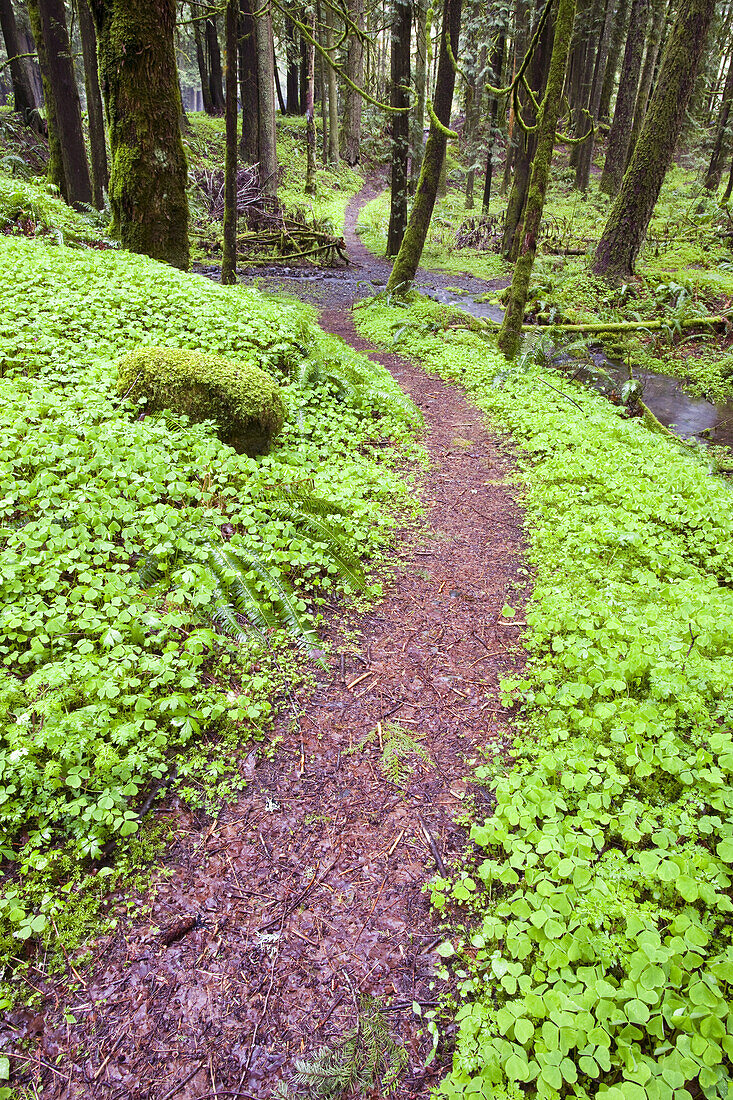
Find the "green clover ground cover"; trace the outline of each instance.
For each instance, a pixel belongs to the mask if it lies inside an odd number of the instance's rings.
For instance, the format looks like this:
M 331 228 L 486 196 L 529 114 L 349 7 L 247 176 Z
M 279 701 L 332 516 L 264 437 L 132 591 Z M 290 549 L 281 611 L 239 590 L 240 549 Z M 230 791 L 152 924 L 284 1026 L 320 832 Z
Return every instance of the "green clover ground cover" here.
M 729 1096 L 733 1040 L 733 931 L 731 889 L 733 870 L 733 495 L 729 484 L 709 475 L 700 458 L 553 372 L 509 367 L 490 341 L 471 331 L 446 328 L 450 312 L 420 300 L 407 311 L 375 302 L 357 313 L 358 329 L 372 341 L 400 346 L 443 377 L 461 383 L 492 421 L 511 431 L 519 449 L 535 588 L 526 616 L 530 661 L 523 676 L 502 685 L 507 700 L 522 701 L 524 722 L 509 769 L 488 756 L 475 775 L 497 793 L 494 815 L 472 826 L 475 856 L 452 882 L 437 881 L 432 897 L 439 908 L 467 905 L 470 924 L 443 951 L 456 956 L 461 999 L 454 1069 L 440 1088 L 440 1096 L 602 1096 L 610 1100 L 683 1100 Z M 547 387 L 544 381 L 572 396 L 581 409 Z
M 99 854 L 110 839 L 129 838 L 120 849 L 138 844 L 136 808 L 154 783 L 176 766 L 180 793 L 200 801 L 238 788 L 237 748 L 263 732 L 279 675 L 255 642 L 240 644 L 211 627 L 214 578 L 203 566 L 210 546 L 241 546 L 254 547 L 267 570 L 293 585 L 301 614 L 317 611 L 336 585 L 334 560 L 318 536 L 289 521 L 287 487 L 326 497 L 340 507 L 339 522 L 347 542 L 369 564 L 378 554 L 394 522 L 395 505 L 408 499 L 395 464 L 410 446 L 419 416 L 386 372 L 316 328 L 310 308 L 264 297 L 254 290 L 223 288 L 129 253 L 61 248 L 35 241 L 0 237 L 0 284 L 4 287 L 0 345 L 0 842 L 4 885 L 0 890 L 0 954 L 31 959 L 37 946 L 54 947 L 55 936 L 83 938 L 84 899 L 100 896 Z M 204 350 L 251 363 L 271 373 L 281 386 L 290 419 L 270 455 L 254 460 L 221 445 L 211 423 L 192 425 L 169 414 L 147 415 L 115 392 L 117 358 L 143 343 Z M 168 582 L 144 590 L 137 566 L 149 555 L 170 566 Z

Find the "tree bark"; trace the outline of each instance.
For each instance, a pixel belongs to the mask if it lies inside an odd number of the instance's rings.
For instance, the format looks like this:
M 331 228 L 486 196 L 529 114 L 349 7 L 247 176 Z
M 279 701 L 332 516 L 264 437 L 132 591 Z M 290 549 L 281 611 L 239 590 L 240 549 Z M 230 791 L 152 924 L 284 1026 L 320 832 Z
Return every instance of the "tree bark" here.
M 278 178 L 278 168 L 276 150 L 276 135 L 273 62 L 274 50 L 270 4 L 268 0 L 266 5 L 259 10 L 255 16 L 259 99 L 259 114 L 258 118 L 260 182 L 261 189 L 265 195 L 273 197 L 277 194 Z
M 545 92 L 539 111 L 536 152 L 534 157 L 522 233 L 522 241 L 509 292 L 507 308 L 498 338 L 498 346 L 507 359 L 514 359 L 520 347 L 522 327 L 530 279 L 535 257 L 551 164 L 566 71 L 575 10 L 575 0 L 559 0 L 555 23 L 554 38 Z
M 14 103 L 14 110 L 22 116 L 25 123 L 40 133 L 42 128 L 35 93 L 29 59 L 19 56 L 25 52 L 21 45 L 16 21 L 11 0 L 0 0 L 0 24 L 8 58 Z
M 314 112 L 315 72 L 315 47 L 313 42 L 306 42 L 306 80 L 305 85 L 306 93 L 305 97 L 306 119 L 306 148 L 307 152 L 305 194 L 316 195 L 316 132 Z M 309 26 L 311 38 L 315 40 L 315 12 L 310 15 Z
M 658 78 L 634 153 L 598 244 L 592 266 L 593 272 L 613 282 L 630 277 L 649 224 L 665 175 L 673 155 L 712 18 L 715 0 L 681 0 L 675 22 L 668 39 Z
M 647 109 L 654 76 L 666 18 L 667 0 L 652 0 L 652 25 L 647 41 L 646 52 L 636 100 L 628 154 L 626 164 L 628 164 L 638 139 Z
M 240 146 L 240 154 L 245 164 L 251 165 L 259 163 L 259 99 L 256 36 L 252 5 L 259 0 L 240 0 L 239 45 L 239 69 L 240 95 L 242 106 L 242 132 Z
M 625 41 L 629 11 L 629 0 L 619 0 L 614 22 L 603 84 L 601 94 L 598 117 L 601 122 L 608 122 L 610 115 L 610 104 L 614 88 L 623 46 Z
M 458 57 L 461 8 L 461 0 L 443 0 L 443 14 L 438 65 L 433 106 L 435 118 L 431 118 L 430 129 L 425 149 L 422 168 L 408 225 L 387 284 L 388 291 L 405 295 L 412 284 L 421 258 L 437 195 L 441 170 L 445 155 L 455 82 L 455 70 L 446 45 L 448 41 L 454 57 Z
M 76 0 L 84 64 L 84 71 L 90 148 L 91 176 L 93 201 L 98 210 L 104 207 L 104 193 L 108 190 L 109 177 L 103 107 L 99 79 L 97 55 L 96 34 L 88 0 Z
M 409 190 L 414 192 L 419 176 L 422 163 L 424 144 L 424 127 L 427 73 L 427 0 L 414 0 L 412 5 L 415 18 L 415 62 L 412 81 L 414 94 L 413 107 L 410 116 L 410 171 Z
M 650 0 L 632 0 L 631 15 L 618 94 L 608 142 L 606 157 L 600 183 L 600 190 L 612 196 L 618 192 L 623 177 L 630 141 L 645 38 L 650 9 Z
M 493 161 L 499 102 L 497 96 L 491 96 L 491 104 L 489 114 L 489 131 L 486 156 L 486 168 L 482 204 L 482 214 L 488 214 L 491 195 L 493 175 Z M 490 81 L 496 88 L 501 86 L 506 30 L 501 30 L 491 53 L 489 63 Z
M 601 32 L 594 70 L 588 107 L 588 125 L 597 125 L 599 118 L 601 96 L 610 45 L 611 27 L 615 10 L 615 0 L 608 0 Z M 595 141 L 595 130 L 592 130 L 587 139 L 578 149 L 575 183 L 577 189 L 584 192 L 588 189 Z
M 469 166 L 466 173 L 465 190 L 465 209 L 473 209 L 476 169 L 476 161 L 478 156 L 477 141 L 480 120 L 486 64 L 486 46 L 482 44 L 480 51 L 475 36 L 468 49 L 470 64 L 468 74 L 471 83 L 466 86 L 465 119 L 463 134 L 464 155 L 469 159 Z
M 703 184 L 704 189 L 712 194 L 718 191 L 722 175 L 724 160 L 724 148 L 733 97 L 733 61 L 730 62 L 726 77 L 716 128 L 712 152 Z
M 329 117 L 328 136 L 328 161 L 330 165 L 337 168 L 339 164 L 339 126 L 337 74 L 332 64 L 327 64 L 328 104 Z M 334 14 L 330 6 L 326 6 L 325 11 L 326 33 L 326 44 L 329 58 L 334 61 L 332 50 L 335 44 L 334 39 Z
M 391 170 L 390 215 L 388 230 L 386 256 L 391 257 L 397 256 L 407 224 L 408 187 L 407 178 L 409 143 L 409 113 L 403 109 L 400 114 L 391 114 Z M 409 106 L 408 88 L 410 73 L 410 45 L 412 14 L 410 0 L 395 0 L 392 29 L 391 62 L 391 84 L 390 105 L 395 108 L 405 108 Z
M 65 174 L 57 116 L 56 103 L 50 73 L 49 62 L 43 35 L 39 5 L 39 0 L 28 0 L 28 10 L 39 62 L 43 89 L 49 147 L 49 159 L 47 169 L 47 177 L 50 184 L 57 188 L 63 198 L 67 200 L 68 192 Z
M 347 86 L 343 139 L 343 152 L 346 163 L 352 166 L 359 164 L 362 122 L 362 96 L 352 88 Z M 348 41 L 346 69 L 349 79 L 360 88 L 364 85 L 364 43 L 357 33 L 351 31 Z M 356 27 L 362 32 L 364 20 L 364 0 L 349 0 L 349 17 Z
M 300 114 L 299 89 L 299 54 L 297 38 L 297 30 L 294 23 L 286 17 L 285 23 L 286 39 L 286 58 L 287 62 L 286 81 L 286 113 L 291 116 Z
M 236 284 L 237 244 L 237 71 L 238 48 L 239 0 L 228 0 L 225 19 L 226 68 L 225 73 L 225 127 L 226 131 L 225 182 L 221 282 L 225 285 Z
M 193 5 L 189 8 L 193 22 L 193 28 L 197 62 L 200 78 L 204 111 L 208 115 L 212 117 L 215 113 L 211 93 L 210 76 L 201 22 Z
M 222 86 L 223 84 L 221 57 L 216 17 L 205 20 L 205 36 L 208 58 L 209 84 L 213 113 L 218 116 L 224 115 L 225 104 Z
M 106 107 L 111 149 L 110 203 L 112 210 L 112 228 L 125 247 L 187 270 L 189 259 L 187 180 L 187 165 L 180 132 L 181 101 L 174 43 L 176 6 L 174 0 L 90 0 L 96 26 L 102 90 Z

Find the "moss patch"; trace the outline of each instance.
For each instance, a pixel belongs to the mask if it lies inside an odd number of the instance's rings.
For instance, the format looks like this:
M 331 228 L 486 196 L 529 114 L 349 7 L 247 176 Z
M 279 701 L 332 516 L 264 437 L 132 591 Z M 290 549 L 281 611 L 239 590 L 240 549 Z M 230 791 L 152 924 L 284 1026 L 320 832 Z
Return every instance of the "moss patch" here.
M 267 452 L 271 439 L 281 431 L 285 420 L 285 410 L 279 388 L 268 374 L 244 362 L 236 362 L 211 354 L 184 349 L 143 347 L 124 356 L 118 363 L 118 391 L 133 399 L 145 396 L 148 412 L 168 409 L 187 416 L 193 421 L 213 420 L 218 425 L 220 438 L 238 452 L 253 455 Z

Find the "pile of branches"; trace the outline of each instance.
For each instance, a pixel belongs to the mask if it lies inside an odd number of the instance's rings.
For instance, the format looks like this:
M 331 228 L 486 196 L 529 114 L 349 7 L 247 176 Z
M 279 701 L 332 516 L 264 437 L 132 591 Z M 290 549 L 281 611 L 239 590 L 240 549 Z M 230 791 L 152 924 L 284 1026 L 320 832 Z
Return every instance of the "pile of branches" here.
M 237 247 L 238 255 L 247 263 L 263 263 L 273 261 L 273 252 L 290 260 L 307 260 L 329 266 L 348 262 L 344 239 L 334 234 L 331 224 L 326 220 L 319 220 L 300 210 L 286 212 L 277 198 L 264 195 L 260 187 L 258 165 L 239 168 L 237 176 L 237 206 L 240 230 Z M 224 214 L 224 173 L 222 169 L 201 169 L 192 173 L 192 181 L 198 191 L 208 221 L 222 222 Z
M 456 234 L 455 242 L 458 248 L 470 247 L 479 250 L 498 250 L 501 243 L 503 231 L 503 216 L 487 215 L 478 217 L 471 217 L 462 222 Z

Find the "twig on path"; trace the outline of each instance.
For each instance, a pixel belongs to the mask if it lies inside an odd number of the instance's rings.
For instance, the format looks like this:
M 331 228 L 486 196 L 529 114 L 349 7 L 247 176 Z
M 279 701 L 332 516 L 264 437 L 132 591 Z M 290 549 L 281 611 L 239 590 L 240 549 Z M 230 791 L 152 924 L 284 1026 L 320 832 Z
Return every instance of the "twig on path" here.
M 416 816 L 435 862 L 438 870 L 442 877 L 446 877 L 446 868 L 437 846 L 436 841 L 419 813 Z
M 200 1071 L 204 1063 L 204 1059 L 203 1058 L 198 1061 L 195 1067 L 186 1077 L 171 1088 L 160 1100 L 168 1100 L 182 1090 L 187 1083 Z
M 117 1050 L 123 1041 L 126 1033 L 124 1031 L 117 1039 L 95 1073 L 93 1078 L 96 1082 L 102 1074 L 110 1060 Z

